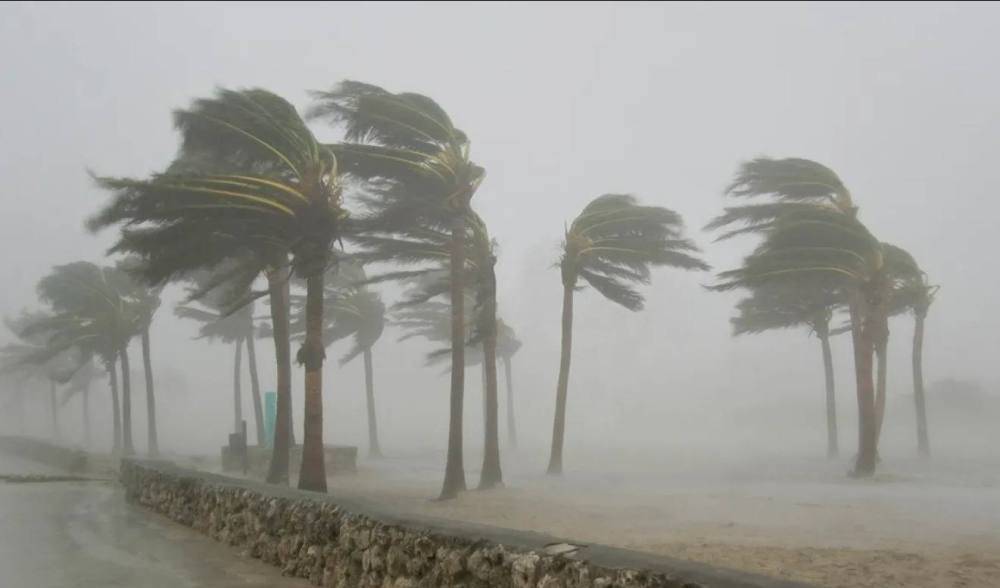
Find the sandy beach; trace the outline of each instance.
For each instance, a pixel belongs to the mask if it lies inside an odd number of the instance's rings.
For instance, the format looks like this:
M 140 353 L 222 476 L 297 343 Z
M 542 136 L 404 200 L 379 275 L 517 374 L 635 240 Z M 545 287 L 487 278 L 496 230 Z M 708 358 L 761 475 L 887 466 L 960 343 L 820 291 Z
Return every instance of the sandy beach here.
M 577 541 L 612 545 L 833 587 L 955 587 L 984 588 L 1000 586 L 1000 487 L 996 475 L 976 472 L 998 470 L 969 463 L 930 466 L 918 461 L 888 464 L 874 480 L 860 481 L 845 477 L 845 461 L 786 459 L 766 465 L 747 461 L 710 467 L 697 460 L 662 459 L 661 463 L 620 461 L 595 475 L 596 458 L 588 463 L 589 474 L 570 471 L 560 480 L 541 475 L 542 465 L 508 455 L 506 461 L 524 467 L 507 466 L 505 488 L 464 493 L 457 501 L 433 502 L 439 480 L 434 462 L 413 456 L 363 463 L 356 475 L 330 478 L 331 494 L 375 499 L 407 512 L 541 532 Z M 474 487 L 479 473 L 468 470 L 469 487 Z

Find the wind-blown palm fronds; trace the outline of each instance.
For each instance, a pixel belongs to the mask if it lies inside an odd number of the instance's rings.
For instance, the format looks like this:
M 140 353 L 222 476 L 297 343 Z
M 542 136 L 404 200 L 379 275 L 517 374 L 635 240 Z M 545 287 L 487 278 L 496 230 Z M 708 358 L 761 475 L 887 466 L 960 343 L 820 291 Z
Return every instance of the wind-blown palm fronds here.
M 123 230 L 114 250 L 137 253 L 146 261 L 150 280 L 165 279 L 198 269 L 209 268 L 229 258 L 245 253 L 259 259 L 269 275 L 271 298 L 279 305 L 281 288 L 277 277 L 290 251 L 295 272 L 307 279 L 308 334 L 297 357 L 306 369 L 305 439 L 299 485 L 303 489 L 326 491 L 322 444 L 322 365 L 324 353 L 321 337 L 323 277 L 333 241 L 339 237 L 345 223 L 336 155 L 327 147 L 319 144 L 293 106 L 273 93 L 258 89 L 236 91 L 220 90 L 215 97 L 198 100 L 188 109 L 175 112 L 175 121 L 182 135 L 181 158 L 169 171 L 146 180 L 103 178 L 99 184 L 115 192 L 111 202 L 90 222 L 93 228 L 119 224 Z M 289 378 L 282 338 L 285 334 L 282 312 L 272 307 L 279 367 L 278 427 L 269 481 L 287 480 Z
M 561 474 L 572 335 L 573 296 L 580 278 L 606 298 L 633 311 L 641 310 L 644 298 L 632 285 L 649 283 L 652 267 L 667 266 L 690 270 L 707 270 L 708 266 L 696 256 L 698 250 L 693 242 L 683 237 L 683 222 L 678 213 L 662 207 L 640 205 L 634 196 L 622 194 L 605 194 L 591 201 L 566 231 L 560 262 L 563 287 L 562 345 L 552 443 L 548 473 Z
M 403 239 L 417 231 L 450 232 L 448 255 L 451 270 L 464 270 L 466 226 L 471 200 L 485 175 L 484 170 L 470 160 L 470 143 L 465 133 L 456 128 L 443 108 L 426 96 L 413 93 L 393 93 L 377 86 L 347 80 L 329 91 L 313 93 L 316 101 L 309 115 L 344 127 L 346 143 L 332 147 L 345 174 L 360 185 L 359 200 L 370 210 L 362 224 L 368 235 Z M 466 488 L 462 455 L 462 410 L 464 387 L 463 271 L 455 271 L 451 277 L 452 334 L 451 338 L 452 358 L 448 454 L 441 498 L 452 498 Z
M 711 289 L 757 288 L 772 284 L 786 284 L 811 280 L 823 280 L 842 293 L 850 311 L 858 387 L 860 443 L 855 471 L 856 475 L 870 475 L 874 472 L 877 452 L 878 424 L 872 357 L 877 343 L 886 338 L 888 305 L 897 267 L 905 266 L 894 248 L 883 245 L 860 221 L 850 193 L 843 182 L 827 167 L 809 160 L 761 158 L 743 164 L 727 192 L 735 198 L 767 198 L 764 202 L 729 208 L 708 227 L 720 229 L 736 225 L 740 227 L 722 235 L 722 239 L 748 232 L 760 234 L 763 240 L 738 268 L 718 273 L 719 280 Z

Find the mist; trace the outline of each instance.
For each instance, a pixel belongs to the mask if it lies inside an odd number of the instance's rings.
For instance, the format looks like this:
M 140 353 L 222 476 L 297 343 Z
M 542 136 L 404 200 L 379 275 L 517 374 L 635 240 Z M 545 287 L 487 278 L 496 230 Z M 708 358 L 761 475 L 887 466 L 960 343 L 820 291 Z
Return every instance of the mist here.
M 866 579 L 845 567 L 789 563 L 785 550 L 884 550 L 921 554 L 931 581 L 952 571 L 978 587 L 996 580 L 1000 562 L 983 554 L 999 544 L 1000 380 L 991 366 L 1000 349 L 999 277 L 989 271 L 1000 237 L 990 225 L 998 212 L 991 179 L 1000 147 L 997 5 L 956 3 L 861 3 L 523 4 L 504 3 L 154 3 L 9 3 L 0 8 L 0 175 L 5 181 L 0 219 L 0 314 L 9 317 L 41 305 L 35 284 L 55 266 L 79 260 L 105 264 L 118 229 L 91 233 L 83 225 L 109 198 L 89 175 L 146 178 L 177 156 L 179 139 L 169 114 L 218 89 L 267 88 L 305 111 L 317 91 L 349 78 L 433 97 L 470 138 L 471 156 L 487 173 L 472 203 L 496 241 L 497 313 L 523 343 L 513 361 L 518 448 L 511 448 L 506 430 L 504 380 L 500 377 L 500 443 L 506 488 L 481 500 L 471 494 L 445 507 L 424 503 L 437 492 L 448 445 L 449 363 L 426 363 L 433 345 L 390 323 L 373 351 L 383 462 L 366 462 L 365 376 L 361 360 L 339 366 L 349 341 L 327 347 L 323 389 L 325 443 L 359 447 L 359 477 L 331 483 L 330 494 L 371 493 L 421 512 L 494 524 L 530 524 L 495 510 L 536 501 L 558 513 L 532 529 L 833 585 L 923 585 L 882 568 Z M 711 292 L 717 272 L 737 267 L 757 242 L 753 236 L 724 240 L 702 228 L 734 202 L 723 194 L 742 162 L 764 156 L 805 158 L 835 169 L 878 239 L 904 247 L 940 289 L 927 319 L 923 354 L 932 460 L 918 458 L 910 365 L 914 320 L 908 312 L 889 319 L 887 406 L 874 481 L 848 479 L 858 444 L 858 411 L 851 334 L 831 338 L 841 454 L 828 461 L 822 359 L 817 338 L 804 327 L 733 337 L 730 319 L 745 291 Z M 678 211 L 710 272 L 654 268 L 642 312 L 630 312 L 588 287 L 576 292 L 563 479 L 546 478 L 560 356 L 560 249 L 569 224 L 592 199 L 610 192 Z M 197 324 L 174 316 L 184 286 L 169 283 L 151 327 L 160 448 L 165 455 L 217 459 L 232 422 L 233 348 L 197 339 Z M 5 434 L 48 435 L 51 428 L 45 386 L 27 395 L 4 388 L 0 426 Z M 481 464 L 484 433 L 481 367 L 466 367 L 464 419 L 465 467 L 472 484 Z M 92 388 L 90 450 L 111 451 L 111 407 L 103 378 Z M 84 434 L 78 397 L 59 409 L 59 441 L 80 446 Z M 146 446 L 142 361 L 132 360 L 133 414 L 137 447 Z M 257 350 L 262 391 L 277 389 L 273 343 L 262 337 Z M 303 437 L 303 368 L 292 365 L 294 437 Z M 372 286 L 390 308 L 404 290 L 389 282 Z M 959 562 L 968 553 L 989 564 L 969 577 Z M 327 124 L 309 124 L 321 141 L 341 140 Z M 970 398 L 949 396 L 956 380 L 976 387 Z M 594 514 L 611 503 L 620 511 L 617 523 Z M 851 532 L 855 517 L 871 521 L 864 532 Z M 255 304 L 254 316 L 268 316 L 266 299 Z M 0 345 L 16 341 L 5 329 Z

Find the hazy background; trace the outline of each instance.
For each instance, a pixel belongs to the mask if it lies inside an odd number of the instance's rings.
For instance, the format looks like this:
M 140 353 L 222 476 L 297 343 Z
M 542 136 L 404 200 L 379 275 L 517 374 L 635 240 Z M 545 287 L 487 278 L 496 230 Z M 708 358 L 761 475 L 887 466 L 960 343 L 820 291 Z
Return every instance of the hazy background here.
M 345 77 L 429 95 L 440 102 L 472 139 L 473 156 L 489 173 L 474 202 L 501 245 L 498 272 L 501 312 L 525 343 L 514 365 L 520 434 L 530 448 L 548 451 L 559 351 L 560 279 L 552 267 L 565 226 L 591 198 L 606 192 L 627 192 L 679 211 L 713 267 L 728 268 L 750 247 L 748 241 L 716 244 L 699 229 L 725 205 L 720 193 L 741 161 L 758 155 L 807 157 L 831 166 L 851 188 L 866 224 L 881 238 L 907 248 L 942 289 L 928 321 L 925 369 L 927 383 L 948 376 L 984 381 L 992 393 L 999 339 L 995 168 L 1000 147 L 997 6 L 964 4 L 712 4 L 286 4 L 4 4 L 0 9 L 0 200 L 0 315 L 37 305 L 34 284 L 52 265 L 82 259 L 99 261 L 114 235 L 89 236 L 82 223 L 105 200 L 85 172 L 140 176 L 164 167 L 177 148 L 169 112 L 218 87 L 267 87 L 305 108 L 310 89 L 326 89 Z M 792 451 L 821 456 L 825 443 L 820 346 L 802 330 L 733 340 L 728 321 L 737 296 L 705 292 L 712 275 L 663 270 L 655 274 L 643 313 L 632 314 L 589 291 L 578 296 L 568 418 L 567 468 L 585 467 L 588 447 Z M 232 348 L 191 341 L 197 325 L 173 317 L 174 287 L 153 325 L 161 447 L 215 453 L 231 422 Z M 423 369 L 423 343 L 395 343 L 398 332 L 390 329 L 375 349 L 376 389 L 386 452 L 444 450 L 448 383 L 439 367 Z M 909 359 L 912 320 L 902 316 L 891 324 L 890 403 L 882 456 L 915 454 Z M 365 445 L 361 361 L 341 369 L 330 361 L 325 384 L 326 436 L 334 442 Z M 999 429 L 985 421 L 946 420 L 935 397 L 930 400 L 933 445 L 996 453 Z M 856 443 L 855 399 L 847 339 L 835 342 L 842 449 L 849 457 Z M 467 386 L 467 441 L 481 445 L 479 372 L 472 369 Z M 262 340 L 258 350 L 264 389 L 273 389 L 273 347 Z M 138 445 L 145 447 L 142 378 L 133 379 Z M 38 402 L 26 420 L 44 432 L 44 403 Z M 107 392 L 96 389 L 95 417 L 105 418 Z M 301 371 L 295 370 L 296 419 L 301 419 Z M 69 409 L 62 418 L 69 432 L 78 420 Z

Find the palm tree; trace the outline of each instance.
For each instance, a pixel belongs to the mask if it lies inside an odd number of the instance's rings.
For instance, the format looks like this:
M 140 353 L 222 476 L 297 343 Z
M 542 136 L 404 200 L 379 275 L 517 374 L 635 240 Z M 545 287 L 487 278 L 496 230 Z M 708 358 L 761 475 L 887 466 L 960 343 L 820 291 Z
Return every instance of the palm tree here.
M 339 361 L 341 367 L 361 355 L 364 363 L 369 445 L 369 456 L 375 458 L 382 457 L 378 432 L 374 385 L 374 374 L 372 349 L 384 331 L 386 308 L 379 295 L 364 286 L 367 278 L 362 265 L 345 261 L 339 267 L 329 270 L 326 282 L 324 344 L 328 346 L 334 342 L 351 337 L 353 346 Z M 304 335 L 304 313 L 294 313 L 302 319 L 292 322 L 291 329 L 294 337 Z M 292 296 L 292 307 L 304 308 L 304 298 Z
M 507 426 L 508 440 L 512 448 L 516 449 L 518 445 L 515 418 L 514 396 L 512 378 L 512 359 L 522 345 L 521 341 L 517 338 L 513 328 L 502 319 L 497 319 L 497 352 L 504 364 L 506 390 L 507 388 Z
M 128 350 L 129 341 L 140 333 L 150 314 L 148 305 L 137 299 L 130 285 L 131 281 L 124 271 L 113 267 L 100 267 L 93 263 L 80 261 L 58 266 L 39 281 L 37 288 L 40 300 L 50 305 L 55 315 L 48 321 L 41 321 L 33 327 L 40 332 L 48 332 L 52 345 L 56 348 L 82 347 L 89 353 L 100 354 L 112 370 L 116 358 L 120 363 L 122 380 L 121 409 L 121 448 L 126 455 L 134 453 L 131 423 L 131 386 Z M 112 378 L 113 393 L 117 391 L 117 378 Z
M 887 323 L 888 303 L 892 287 L 892 277 L 887 269 L 885 248 L 859 220 L 849 191 L 837 175 L 827 167 L 809 160 L 760 158 L 743 164 L 726 192 L 733 197 L 771 197 L 769 202 L 729 207 L 708 226 L 718 228 L 741 225 L 722 235 L 722 239 L 745 233 L 761 233 L 765 239 L 739 267 L 719 274 L 720 281 L 711 289 L 757 288 L 765 285 L 821 276 L 833 281 L 847 301 L 854 349 L 859 411 L 859 447 L 854 472 L 858 477 L 874 474 L 877 453 L 878 429 L 873 372 L 873 357 L 876 341 L 882 339 Z
M 876 371 L 876 399 L 877 433 L 880 437 L 885 414 L 887 395 L 888 356 L 887 351 L 890 332 L 888 324 L 888 318 L 904 312 L 908 309 L 901 299 L 906 285 L 919 277 L 919 269 L 915 261 L 909 253 L 902 249 L 889 243 L 882 243 L 882 248 L 888 285 L 887 305 L 874 347 L 877 364 Z
M 448 450 L 445 475 L 440 498 L 449 499 L 466 489 L 463 461 L 462 416 L 464 393 L 464 290 L 463 275 L 465 266 L 467 223 L 472 198 L 485 176 L 485 170 L 471 161 L 469 140 L 466 134 L 455 127 L 446 112 L 429 97 L 413 93 L 392 93 L 373 85 L 346 80 L 329 92 L 315 92 L 316 103 L 310 116 L 343 125 L 347 143 L 332 147 L 346 175 L 364 183 L 369 195 L 362 200 L 374 210 L 364 228 L 375 234 L 391 237 L 411 235 L 417 229 L 450 233 L 449 255 L 451 278 L 451 378 Z
M 795 283 L 783 284 L 772 284 L 752 289 L 750 295 L 736 304 L 738 315 L 731 319 L 734 335 L 754 334 L 777 329 L 808 327 L 815 334 L 821 345 L 825 379 L 827 429 L 827 458 L 835 458 L 839 453 L 832 354 L 829 340 L 831 335 L 830 321 L 834 311 L 840 303 L 834 285 L 827 280 L 815 280 L 809 281 L 801 280 Z
M 940 287 L 929 283 L 927 276 L 923 271 L 916 274 L 908 276 L 895 291 L 892 303 L 895 312 L 911 312 L 915 320 L 912 347 L 912 371 L 917 427 L 918 452 L 923 457 L 929 457 L 930 449 L 926 410 L 926 401 L 922 368 L 923 346 L 926 317 Z
M 17 374 L 21 379 L 21 386 L 32 379 L 47 382 L 49 387 L 49 400 L 53 439 L 59 438 L 57 384 L 67 382 L 75 370 L 75 356 L 68 350 L 57 349 L 48 345 L 46 340 L 32 329 L 33 325 L 52 319 L 49 315 L 42 313 L 22 312 L 20 316 L 14 319 L 5 319 L 6 326 L 21 342 L 0 347 L 0 372 L 7 374 Z
M 573 298 L 581 278 L 606 298 L 632 311 L 639 311 L 643 306 L 643 296 L 631 287 L 631 283 L 649 283 L 651 266 L 667 266 L 690 270 L 706 270 L 709 266 L 693 255 L 699 250 L 692 242 L 682 236 L 683 223 L 680 215 L 666 208 L 642 205 L 631 195 L 605 194 L 591 201 L 566 231 L 560 263 L 563 288 L 562 335 L 561 354 L 552 442 L 548 473 L 555 475 L 562 474 L 566 408 L 572 340 Z
M 261 88 L 240 91 L 220 90 L 215 97 L 195 101 L 191 108 L 175 112 L 175 122 L 182 135 L 181 155 L 196 162 L 193 174 L 181 166 L 146 180 L 102 178 L 101 185 L 115 192 L 111 202 L 90 223 L 92 228 L 121 224 L 123 231 L 114 249 L 139 254 L 148 268 L 146 275 L 154 284 L 186 272 L 212 267 L 242 251 L 259 260 L 269 279 L 279 372 L 279 395 L 275 449 L 269 479 L 287 477 L 289 389 L 280 390 L 290 374 L 280 339 L 287 336 L 287 307 L 283 310 L 282 275 L 290 252 L 292 269 L 307 282 L 307 336 L 296 357 L 305 367 L 305 432 L 298 488 L 326 492 L 322 434 L 323 282 L 333 240 L 338 238 L 347 215 L 342 206 L 337 160 L 330 148 L 320 145 L 292 105 L 278 96 Z
M 115 275 L 125 278 L 120 286 L 123 291 L 123 295 L 135 305 L 139 314 L 141 346 L 145 381 L 147 416 L 147 450 L 149 455 L 154 456 L 159 455 L 155 398 L 151 354 L 150 331 L 153 317 L 160 304 L 160 294 L 163 286 L 149 287 L 136 278 L 142 274 L 141 262 L 138 258 L 130 257 L 117 262 Z
M 482 363 L 483 372 L 484 442 L 484 460 L 478 489 L 489 489 L 503 484 L 500 464 L 496 361 L 497 337 L 497 300 L 495 270 L 497 245 L 491 237 L 484 221 L 471 211 L 466 224 L 467 236 L 463 239 L 466 249 L 464 257 L 466 266 L 462 278 L 464 285 L 463 315 L 464 340 L 469 348 L 462 354 L 467 366 Z M 420 334 L 434 341 L 450 341 L 451 334 L 445 328 L 451 326 L 451 304 L 447 315 L 431 299 L 450 295 L 453 272 L 440 266 L 440 260 L 448 256 L 452 238 L 447 233 L 427 228 L 408 231 L 404 237 L 357 236 L 354 240 L 365 248 L 361 256 L 372 261 L 404 260 L 409 263 L 423 262 L 429 265 L 417 270 L 384 274 L 371 279 L 377 281 L 401 277 L 416 283 L 396 308 L 413 310 L 414 314 L 404 317 L 405 326 L 418 329 L 412 334 Z M 444 350 L 437 349 L 428 356 L 432 362 L 445 356 Z

